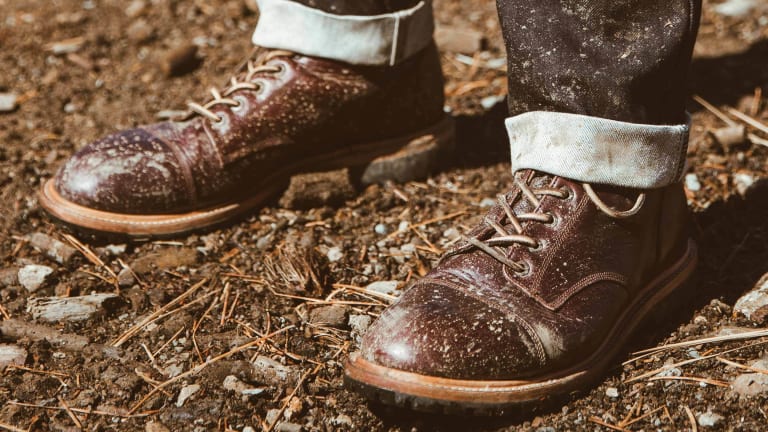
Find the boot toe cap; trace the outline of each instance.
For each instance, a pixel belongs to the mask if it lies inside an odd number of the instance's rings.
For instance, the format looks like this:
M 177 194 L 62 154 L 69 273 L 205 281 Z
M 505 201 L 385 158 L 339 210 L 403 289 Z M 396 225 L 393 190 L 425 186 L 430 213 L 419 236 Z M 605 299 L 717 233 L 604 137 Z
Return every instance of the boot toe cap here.
M 514 315 L 500 310 L 460 291 L 433 283 L 416 284 L 401 299 L 384 313 L 366 334 L 362 342 L 361 353 L 366 360 L 389 368 L 431 376 L 458 379 L 499 380 L 514 379 L 540 369 L 545 360 L 540 342 L 524 322 Z
M 92 143 L 74 154 L 59 171 L 54 179 L 55 188 L 62 197 L 76 204 L 102 211 L 135 214 L 147 214 L 177 211 L 190 203 L 190 184 L 184 173 L 184 167 L 170 145 L 143 129 L 133 129 L 113 134 Z

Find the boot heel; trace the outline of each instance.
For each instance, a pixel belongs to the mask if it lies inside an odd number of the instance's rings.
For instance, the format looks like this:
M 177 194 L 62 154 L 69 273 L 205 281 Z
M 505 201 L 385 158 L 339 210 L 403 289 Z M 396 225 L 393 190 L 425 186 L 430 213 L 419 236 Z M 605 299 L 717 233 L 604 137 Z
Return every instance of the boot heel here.
M 353 179 L 359 179 L 360 184 L 365 185 L 389 181 L 404 182 L 425 178 L 447 164 L 452 156 L 455 145 L 455 127 L 453 119 L 448 115 L 435 126 L 402 140 L 403 145 L 393 152 L 379 156 L 363 164 L 353 166 L 350 172 Z

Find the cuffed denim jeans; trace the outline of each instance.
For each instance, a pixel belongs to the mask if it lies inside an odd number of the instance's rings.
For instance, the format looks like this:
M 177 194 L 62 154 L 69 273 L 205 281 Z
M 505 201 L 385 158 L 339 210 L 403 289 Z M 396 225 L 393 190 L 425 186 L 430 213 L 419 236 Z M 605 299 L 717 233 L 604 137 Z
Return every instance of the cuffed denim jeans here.
M 701 0 L 496 0 L 508 58 L 509 104 L 510 118 L 505 122 L 509 134 L 513 170 L 533 169 L 582 181 L 638 188 L 657 188 L 679 181 L 682 174 L 688 135 L 688 117 L 685 112 L 686 89 L 685 80 L 698 27 Z M 432 9 L 428 0 L 259 0 L 261 17 L 253 38 L 255 44 L 361 65 L 393 66 L 430 45 L 433 29 Z

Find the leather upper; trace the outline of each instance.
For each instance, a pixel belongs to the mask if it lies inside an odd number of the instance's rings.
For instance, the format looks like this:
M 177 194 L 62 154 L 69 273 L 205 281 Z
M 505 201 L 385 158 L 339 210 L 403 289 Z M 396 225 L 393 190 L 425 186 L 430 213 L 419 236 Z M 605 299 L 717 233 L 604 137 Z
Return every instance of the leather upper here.
M 210 108 L 220 122 L 198 114 L 185 121 L 171 121 L 118 132 L 86 146 L 70 158 L 55 176 L 55 188 L 65 199 L 90 208 L 120 213 L 147 214 L 182 212 L 214 204 L 240 195 L 258 193 L 252 187 L 276 170 L 303 159 L 334 152 L 346 147 L 393 137 L 431 125 L 441 117 L 443 104 L 442 76 L 436 50 L 433 46 L 394 68 L 353 67 L 336 62 L 287 53 L 264 62 L 272 71 L 255 74 L 252 80 L 258 89 L 240 89 L 228 95 L 238 106 L 219 104 Z
M 518 272 L 470 243 L 464 242 L 448 253 L 433 270 L 407 290 L 396 303 L 385 311 L 364 337 L 360 351 L 365 359 L 384 366 L 425 375 L 458 379 L 507 380 L 538 375 L 577 363 L 595 350 L 642 287 L 672 260 L 681 257 L 686 239 L 683 226 L 685 205 L 680 184 L 649 192 L 639 213 L 619 220 L 602 212 L 587 195 L 581 184 L 558 177 L 535 176 L 529 171 L 527 175 L 534 191 L 539 187 L 568 191 L 567 198 L 543 196 L 537 209 L 521 195 L 517 188 L 504 197 L 516 214 L 533 213 L 551 214 L 555 219 L 549 223 L 533 221 L 523 222 L 523 233 L 539 241 L 536 248 L 517 244 L 500 248 L 509 260 L 526 264 L 527 271 Z M 634 204 L 638 191 L 594 186 L 595 190 L 604 204 L 616 209 L 628 209 Z M 498 234 L 488 223 L 482 223 L 467 235 L 486 242 Z M 497 204 L 485 217 L 511 230 L 511 226 L 503 208 Z

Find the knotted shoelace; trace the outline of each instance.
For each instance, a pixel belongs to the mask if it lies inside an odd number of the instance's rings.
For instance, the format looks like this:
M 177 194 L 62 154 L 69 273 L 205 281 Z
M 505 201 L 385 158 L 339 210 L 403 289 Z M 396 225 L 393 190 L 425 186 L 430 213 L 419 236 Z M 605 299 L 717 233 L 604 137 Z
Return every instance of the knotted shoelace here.
M 536 252 L 541 246 L 541 241 L 523 233 L 524 229 L 523 223 L 532 222 L 550 224 L 555 222 L 555 216 L 550 213 L 542 212 L 540 206 L 542 198 L 548 196 L 560 199 L 568 199 L 572 192 L 567 189 L 557 189 L 549 187 L 533 187 L 526 181 L 521 180 L 519 176 L 515 176 L 514 182 L 521 193 L 514 194 L 509 198 L 502 194 L 497 197 L 498 203 L 506 216 L 499 221 L 495 221 L 487 216 L 483 219 L 483 223 L 495 231 L 495 235 L 489 239 L 483 240 L 470 236 L 464 236 L 465 241 L 511 269 L 518 274 L 527 274 L 530 269 L 527 263 L 512 260 L 506 254 L 504 249 L 517 244 L 525 246 Z M 583 183 L 584 190 L 589 198 L 603 213 L 612 218 L 620 219 L 630 217 L 638 213 L 644 204 L 646 197 L 645 192 L 639 195 L 633 207 L 625 211 L 619 211 L 611 208 L 603 202 L 588 183 Z M 535 211 L 517 214 L 513 208 L 519 199 L 526 199 Z M 511 226 L 511 232 L 505 225 Z
M 220 90 L 214 87 L 209 90 L 212 97 L 208 102 L 201 104 L 194 102 L 188 102 L 187 105 L 189 112 L 183 119 L 184 121 L 196 113 L 207 118 L 214 122 L 221 122 L 223 119 L 211 110 L 217 106 L 227 106 L 235 108 L 239 107 L 241 103 L 231 97 L 234 93 L 244 90 L 255 91 L 259 91 L 261 86 L 256 79 L 259 74 L 277 74 L 283 72 L 284 67 L 280 65 L 267 65 L 268 62 L 278 57 L 285 57 L 293 55 L 292 52 L 281 50 L 270 50 L 265 53 L 254 60 L 250 59 L 245 63 L 246 71 L 244 77 L 241 72 L 231 77 L 226 88 Z M 242 65 L 238 70 L 242 70 Z M 242 79 L 237 78 L 242 75 Z

